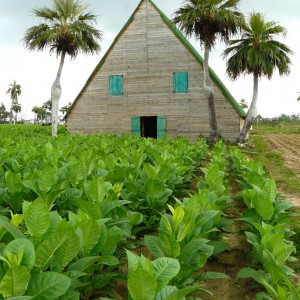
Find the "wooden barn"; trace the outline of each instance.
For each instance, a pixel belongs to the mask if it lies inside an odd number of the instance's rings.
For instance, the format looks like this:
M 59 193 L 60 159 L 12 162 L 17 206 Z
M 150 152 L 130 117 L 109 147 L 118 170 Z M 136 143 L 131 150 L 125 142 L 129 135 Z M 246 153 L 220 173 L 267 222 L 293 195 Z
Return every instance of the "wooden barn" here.
M 209 126 L 207 101 L 203 92 L 203 59 L 183 35 L 154 3 L 150 0 L 142 0 L 90 76 L 66 115 L 67 127 L 71 133 L 93 134 L 127 134 L 131 133 L 147 137 L 159 138 L 166 134 L 171 137 L 186 136 L 195 141 L 201 136 L 209 136 L 210 130 Z M 215 97 L 219 131 L 226 140 L 235 141 L 239 132 L 241 119 L 245 116 L 244 112 L 214 72 L 210 69 L 210 73 L 215 89 Z

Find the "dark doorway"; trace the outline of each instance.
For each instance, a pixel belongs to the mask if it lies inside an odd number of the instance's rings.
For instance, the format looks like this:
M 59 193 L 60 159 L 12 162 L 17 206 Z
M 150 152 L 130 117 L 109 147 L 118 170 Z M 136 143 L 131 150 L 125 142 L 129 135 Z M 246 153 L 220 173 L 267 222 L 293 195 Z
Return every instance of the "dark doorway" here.
M 142 117 L 140 118 L 141 128 L 141 136 L 144 137 L 158 138 L 157 137 L 157 116 L 148 116 L 146 117 Z

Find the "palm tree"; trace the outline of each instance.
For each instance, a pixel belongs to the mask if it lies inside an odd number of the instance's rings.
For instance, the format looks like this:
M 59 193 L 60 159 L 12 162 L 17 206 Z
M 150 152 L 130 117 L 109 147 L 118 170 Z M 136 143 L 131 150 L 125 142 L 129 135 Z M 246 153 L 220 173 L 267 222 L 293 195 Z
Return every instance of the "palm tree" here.
M 17 114 L 22 111 L 20 103 L 16 102 L 14 102 L 13 105 L 12 109 L 15 113 L 14 123 L 18 122 L 17 121 Z
M 9 117 L 10 124 L 12 124 L 13 114 L 13 108 L 14 104 L 18 104 L 18 97 L 21 93 L 21 85 L 17 84 L 15 80 L 14 80 L 13 84 L 10 84 L 10 88 L 8 89 L 6 93 L 9 94 L 10 94 L 11 102 L 12 100 L 11 105 Z
M 217 130 L 218 130 L 214 99 L 214 90 L 209 75 L 209 55 L 218 38 L 226 42 L 229 40 L 230 36 L 238 32 L 240 24 L 244 22 L 244 18 L 242 14 L 236 11 L 238 5 L 241 0 L 185 0 L 183 6 L 174 12 L 173 22 L 179 25 L 179 29 L 183 31 L 188 36 L 195 34 L 196 38 L 200 40 L 200 45 L 204 47 L 204 63 L 203 67 L 204 75 L 204 92 L 207 98 L 208 103 L 209 119 L 210 127 L 211 131 L 210 136 L 210 142 L 213 143 L 217 137 Z
M 224 58 L 230 56 L 227 62 L 227 73 L 232 79 L 236 79 L 241 74 L 253 74 L 253 94 L 251 104 L 246 116 L 245 122 L 238 138 L 238 143 L 244 143 L 248 133 L 257 116 L 258 82 L 261 77 L 265 76 L 270 80 L 275 69 L 278 69 L 280 75 L 288 75 L 290 72 L 290 60 L 289 55 L 293 53 L 286 45 L 274 39 L 274 37 L 281 34 L 285 36 L 286 32 L 285 28 L 272 21 L 265 21 L 262 14 L 255 12 L 251 14 L 250 13 L 249 24 L 244 24 L 242 28 L 242 35 L 240 39 L 230 41 L 229 43 L 230 47 L 225 50 L 223 54 Z
M 60 62 L 56 78 L 51 88 L 52 110 L 52 136 L 57 137 L 57 128 L 59 101 L 61 94 L 61 89 L 60 80 L 66 54 L 70 55 L 71 58 L 75 58 L 79 52 L 86 54 L 90 54 L 98 53 L 101 49 L 99 42 L 102 38 L 102 32 L 93 27 L 93 23 L 96 23 L 96 16 L 86 11 L 87 6 L 78 0 L 53 0 L 53 8 L 46 7 L 42 8 L 38 8 L 33 10 L 35 16 L 44 21 L 39 25 L 29 28 L 26 32 L 23 40 L 26 48 L 31 51 L 36 50 L 41 51 L 48 47 L 50 48 L 50 52 L 55 52 L 60 58 Z

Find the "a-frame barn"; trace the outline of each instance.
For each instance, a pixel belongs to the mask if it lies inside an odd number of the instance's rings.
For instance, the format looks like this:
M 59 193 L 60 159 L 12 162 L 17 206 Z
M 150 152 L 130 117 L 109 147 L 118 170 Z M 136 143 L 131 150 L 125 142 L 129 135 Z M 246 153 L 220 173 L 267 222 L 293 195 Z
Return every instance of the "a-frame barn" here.
M 169 137 L 186 136 L 194 141 L 201 136 L 209 136 L 208 104 L 203 91 L 203 59 L 181 33 L 154 3 L 150 0 L 142 0 L 109 49 L 94 70 L 72 105 L 66 116 L 68 130 L 72 133 L 94 134 L 118 134 L 131 133 L 147 137 L 160 138 L 166 133 Z M 214 72 L 210 69 L 210 73 L 215 89 L 215 97 L 219 131 L 226 140 L 233 141 L 237 138 L 240 128 L 240 120 L 245 116 L 244 112 Z

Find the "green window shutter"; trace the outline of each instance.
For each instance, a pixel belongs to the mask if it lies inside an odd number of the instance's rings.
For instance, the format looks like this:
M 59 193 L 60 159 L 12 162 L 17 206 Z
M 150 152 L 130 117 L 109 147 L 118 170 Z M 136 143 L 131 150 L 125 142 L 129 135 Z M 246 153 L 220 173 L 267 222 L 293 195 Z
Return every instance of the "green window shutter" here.
M 134 135 L 138 135 L 139 137 L 141 132 L 140 117 L 138 116 L 132 116 L 132 134 Z
M 110 95 L 122 95 L 123 93 L 123 76 L 121 75 L 110 75 L 109 78 L 109 91 Z
M 173 92 L 176 93 L 187 93 L 188 91 L 188 72 L 174 72 L 173 75 Z
M 163 138 L 165 136 L 166 130 L 166 117 L 164 116 L 157 116 L 157 138 Z

